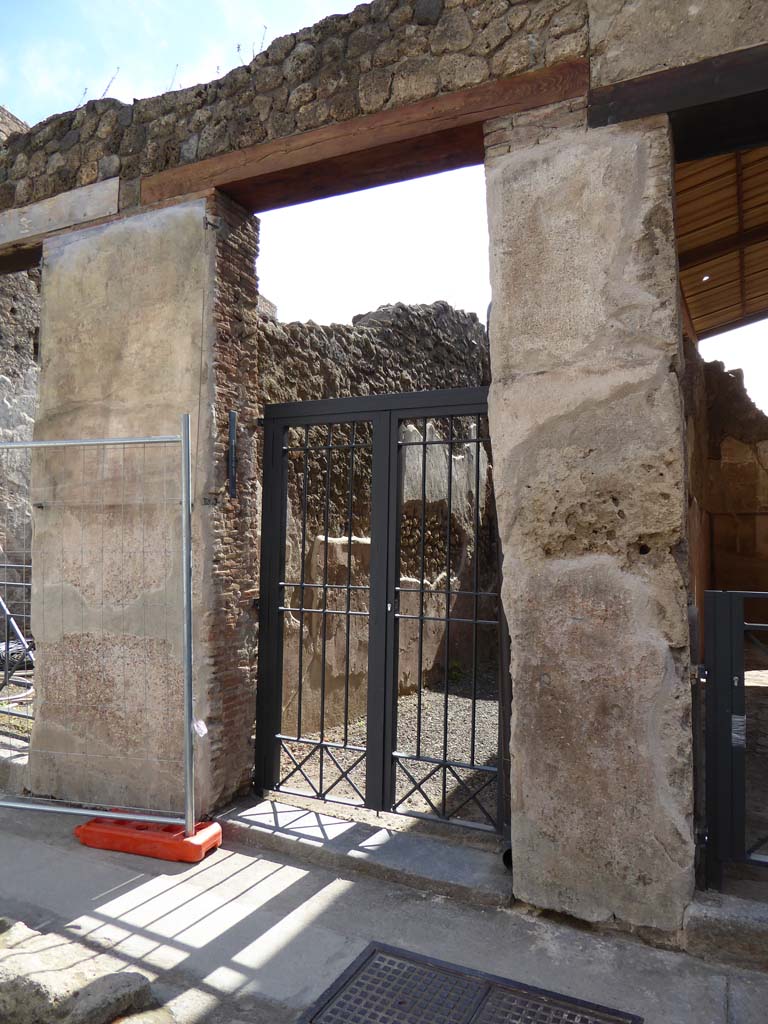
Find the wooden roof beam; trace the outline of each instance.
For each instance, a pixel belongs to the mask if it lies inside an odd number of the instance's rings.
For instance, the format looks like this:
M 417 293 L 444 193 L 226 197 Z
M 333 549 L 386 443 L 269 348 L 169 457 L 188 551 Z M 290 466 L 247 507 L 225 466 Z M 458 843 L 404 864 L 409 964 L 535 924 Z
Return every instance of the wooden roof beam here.
M 746 247 L 768 241 L 768 223 L 746 230 L 735 233 L 723 238 L 680 254 L 679 259 L 680 270 L 686 270 L 714 259 L 740 250 Z

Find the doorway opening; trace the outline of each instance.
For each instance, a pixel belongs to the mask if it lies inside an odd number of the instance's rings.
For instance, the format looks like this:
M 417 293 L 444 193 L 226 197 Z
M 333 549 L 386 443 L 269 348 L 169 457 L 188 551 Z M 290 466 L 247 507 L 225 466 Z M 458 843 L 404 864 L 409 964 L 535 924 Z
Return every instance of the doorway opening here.
M 261 215 L 260 292 L 259 337 L 266 425 L 256 777 L 259 788 L 500 831 L 508 821 L 506 771 L 508 696 L 500 699 L 501 661 L 500 573 L 486 399 L 490 373 L 486 320 L 489 296 L 484 184 L 481 168 L 471 168 Z
M 715 154 L 679 164 L 676 172 L 678 249 L 684 322 L 685 386 L 689 465 L 689 529 L 692 594 L 700 629 L 694 633 L 693 658 L 704 666 L 695 702 L 697 741 L 697 794 L 699 833 L 711 868 L 707 880 L 717 882 L 724 862 L 768 859 L 768 606 L 768 146 Z

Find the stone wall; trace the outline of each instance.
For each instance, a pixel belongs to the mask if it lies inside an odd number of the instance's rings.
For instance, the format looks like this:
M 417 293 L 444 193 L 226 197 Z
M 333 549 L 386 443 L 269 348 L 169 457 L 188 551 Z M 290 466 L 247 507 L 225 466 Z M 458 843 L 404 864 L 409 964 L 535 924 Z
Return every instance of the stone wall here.
M 701 616 L 703 612 L 703 591 L 707 589 L 768 590 L 768 416 L 754 405 L 745 389 L 742 370 L 726 371 L 723 362 L 705 362 L 692 344 L 686 347 L 684 390 L 688 432 L 688 484 L 690 517 L 694 528 L 689 542 L 694 596 Z
M 283 324 L 269 317 L 260 318 L 254 334 L 258 341 L 260 370 L 258 386 L 261 400 L 268 403 L 488 384 L 490 375 L 489 356 L 485 329 L 476 315 L 455 310 L 445 302 L 437 302 L 431 305 L 411 306 L 396 304 L 354 317 L 352 325 L 318 325 L 312 322 Z
M 22 133 L 26 132 L 29 126 L 5 108 L 0 105 L 0 145 L 4 144 L 11 134 Z
M 334 15 L 309 28 L 273 41 L 267 50 L 219 80 L 126 105 L 110 99 L 91 101 L 74 111 L 52 116 L 23 135 L 12 136 L 0 152 L 0 210 L 31 203 L 73 188 L 120 175 L 123 206 L 138 202 L 138 178 L 161 170 L 269 140 L 406 104 L 587 54 L 587 0 L 405 0 L 374 0 L 345 15 Z
M 31 441 L 33 429 L 38 387 L 39 369 L 37 361 L 40 312 L 40 271 L 34 270 L 0 276 L 0 441 Z M 25 563 L 29 561 L 31 541 L 31 510 L 29 502 L 30 453 L 26 451 L 2 451 L 0 455 L 0 508 L 5 510 L 0 520 L 0 562 Z M 22 612 L 27 602 L 21 588 L 12 588 L 5 593 L 12 612 Z M 0 579 L 23 579 L 20 572 L 1 570 Z
M 274 41 L 264 52 L 216 81 L 126 104 L 108 99 L 91 101 L 74 111 L 54 115 L 22 135 L 25 126 L 0 108 L 0 210 L 22 206 L 101 179 L 121 176 L 121 205 L 136 205 L 140 177 L 200 159 L 410 103 L 578 57 L 591 56 L 593 85 L 603 85 L 767 41 L 768 29 L 761 0 L 705 0 L 688 6 L 675 0 L 465 0 L 376 0 Z
M 717 55 L 768 42 L 768 21 L 763 0 L 698 0 L 694 3 L 671 0 L 588 0 L 592 86 L 602 86 L 650 73 L 684 65 Z

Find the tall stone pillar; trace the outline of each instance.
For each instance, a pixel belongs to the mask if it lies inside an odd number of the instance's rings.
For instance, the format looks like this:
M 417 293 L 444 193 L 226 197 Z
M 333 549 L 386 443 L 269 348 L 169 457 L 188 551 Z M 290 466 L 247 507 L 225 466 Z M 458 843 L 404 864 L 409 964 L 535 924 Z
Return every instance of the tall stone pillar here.
M 179 434 L 181 413 L 192 415 L 194 678 L 197 716 L 208 724 L 208 735 L 197 739 L 197 809 L 204 814 L 248 783 L 254 755 L 250 743 L 254 706 L 246 633 L 256 627 L 241 602 L 241 592 L 256 575 L 253 530 L 257 492 L 254 459 L 243 457 L 239 496 L 231 499 L 226 488 L 227 411 L 238 410 L 246 432 L 255 418 L 256 355 L 243 345 L 238 323 L 256 301 L 256 222 L 219 197 L 139 213 L 108 224 L 63 235 L 46 242 L 43 264 L 40 399 L 34 434 L 37 440 Z M 178 450 L 118 449 L 73 449 L 35 454 L 33 469 L 34 516 L 32 626 L 38 649 L 36 718 L 30 754 L 30 788 L 35 794 L 75 801 L 179 811 L 183 808 L 181 599 Z
M 493 289 L 490 418 L 503 555 L 503 600 L 510 627 L 512 660 L 512 845 L 515 894 L 525 901 L 594 921 L 616 918 L 635 925 L 675 929 L 693 889 L 692 782 L 686 562 L 684 429 L 678 376 L 681 343 L 673 220 L 673 163 L 666 117 L 590 131 L 577 103 L 490 123 L 485 132 Z

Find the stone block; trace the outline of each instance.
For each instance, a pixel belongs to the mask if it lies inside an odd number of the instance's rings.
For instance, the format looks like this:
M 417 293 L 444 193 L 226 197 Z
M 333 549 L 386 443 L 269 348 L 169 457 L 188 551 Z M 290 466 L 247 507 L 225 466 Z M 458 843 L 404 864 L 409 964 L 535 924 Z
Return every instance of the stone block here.
M 592 77 L 593 87 L 607 85 L 649 73 L 685 65 L 717 55 L 768 42 L 768 24 L 764 4 L 753 0 L 731 0 L 727 4 L 714 0 L 701 0 L 697 3 L 680 3 L 667 0 L 646 0 L 641 4 L 624 0 L 589 0 Z
M 136 971 L 126 970 L 123 961 L 105 954 L 98 954 L 78 943 L 56 934 L 41 934 L 17 923 L 0 932 L 0 1019 L 6 1024 L 110 1024 L 119 1015 L 146 1009 L 152 1000 L 148 978 Z

